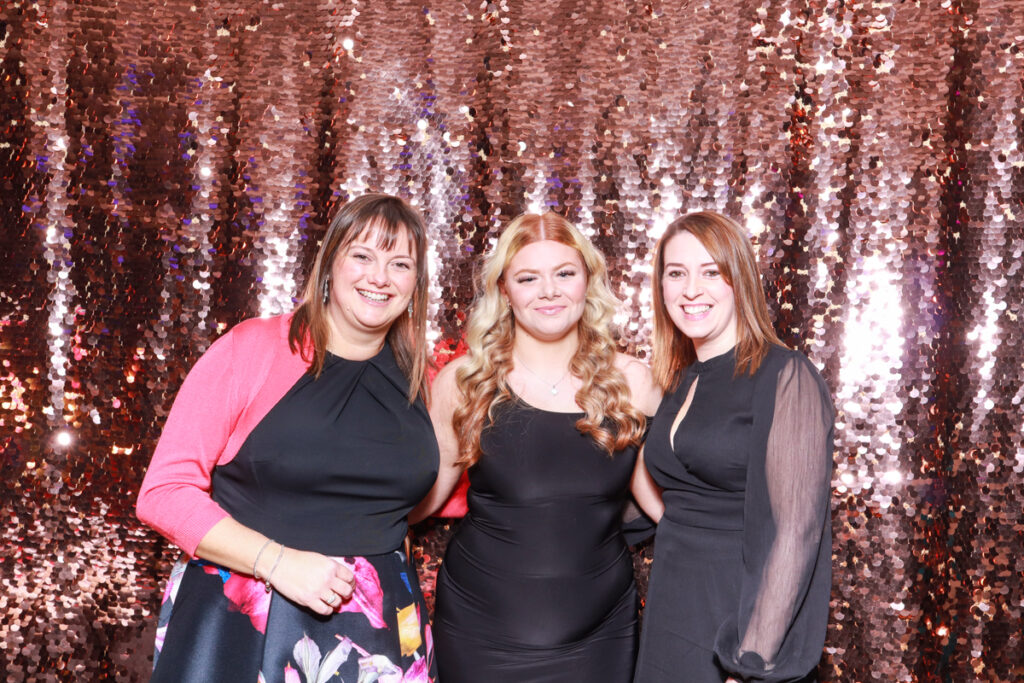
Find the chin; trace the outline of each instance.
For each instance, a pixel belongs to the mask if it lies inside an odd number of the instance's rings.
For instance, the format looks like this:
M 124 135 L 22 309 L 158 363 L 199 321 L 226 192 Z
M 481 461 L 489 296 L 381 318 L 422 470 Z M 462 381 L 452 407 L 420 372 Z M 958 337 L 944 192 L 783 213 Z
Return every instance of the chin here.
M 695 343 L 702 343 L 708 340 L 708 334 L 703 330 L 686 329 L 688 328 L 679 328 L 683 335 Z
M 567 328 L 559 330 L 548 332 L 542 335 L 540 338 L 547 341 L 554 342 L 560 341 L 570 334 L 573 328 Z
M 397 316 L 396 317 L 392 317 L 372 319 L 368 319 L 360 321 L 365 328 L 369 330 L 387 331 L 394 322 Z

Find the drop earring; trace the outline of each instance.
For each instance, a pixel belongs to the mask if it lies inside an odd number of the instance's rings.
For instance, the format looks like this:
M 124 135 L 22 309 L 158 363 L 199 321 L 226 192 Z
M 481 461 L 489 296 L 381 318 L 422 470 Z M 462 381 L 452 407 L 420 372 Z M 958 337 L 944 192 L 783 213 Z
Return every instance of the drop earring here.
M 412 316 L 413 312 L 413 302 L 411 298 L 410 300 L 407 307 L 407 312 L 410 317 Z
M 322 291 L 322 302 L 325 306 L 328 303 L 330 294 L 330 279 L 329 277 L 324 280 Z

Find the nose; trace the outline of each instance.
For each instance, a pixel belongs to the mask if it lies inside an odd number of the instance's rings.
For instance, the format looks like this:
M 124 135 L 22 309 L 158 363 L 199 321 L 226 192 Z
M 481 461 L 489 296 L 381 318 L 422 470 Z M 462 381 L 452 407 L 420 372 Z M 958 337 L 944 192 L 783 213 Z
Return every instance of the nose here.
M 689 299 L 693 299 L 696 298 L 702 294 L 702 289 L 699 283 L 698 278 L 692 275 L 687 275 L 684 284 L 683 295 Z
M 369 269 L 367 276 L 367 281 L 374 285 L 382 287 L 389 284 L 389 277 L 387 269 L 387 264 L 377 260 Z
M 541 290 L 540 294 L 542 298 L 550 299 L 556 297 L 558 294 L 558 288 L 553 278 L 549 277 L 542 278 Z

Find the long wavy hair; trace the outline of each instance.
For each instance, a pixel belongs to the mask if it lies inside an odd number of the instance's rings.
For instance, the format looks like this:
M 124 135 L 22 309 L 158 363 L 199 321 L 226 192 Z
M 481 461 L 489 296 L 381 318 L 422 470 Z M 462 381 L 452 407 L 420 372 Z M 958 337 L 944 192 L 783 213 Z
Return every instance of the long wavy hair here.
M 662 281 L 665 270 L 664 255 L 667 243 L 682 232 L 689 232 L 703 245 L 716 264 L 723 278 L 733 289 L 737 323 L 736 374 L 755 374 L 771 345 L 783 346 L 772 326 L 755 255 L 746 232 L 735 221 L 715 212 L 703 211 L 688 214 L 670 223 L 655 249 L 652 287 L 654 314 L 654 329 L 652 374 L 663 390 L 670 391 L 676 387 L 685 369 L 696 360 L 696 351 L 692 340 L 680 331 L 669 317 L 662 290 Z
M 409 382 L 408 398 L 411 404 L 419 396 L 426 398 L 428 358 L 426 338 L 426 321 L 428 298 L 427 234 L 421 215 L 402 199 L 391 195 L 371 193 L 350 200 L 336 213 L 329 225 L 306 283 L 301 303 L 293 313 L 288 338 L 291 351 L 299 354 L 309 365 L 309 371 L 317 378 L 322 372 L 330 333 L 328 307 L 324 300 L 323 293 L 336 258 L 345 253 L 349 245 L 369 231 L 376 232 L 380 248 L 390 250 L 399 239 L 408 239 L 416 264 L 416 281 L 411 300 L 412 310 L 403 312 L 391 325 L 387 337 L 398 365 Z
M 464 399 L 454 412 L 453 425 L 459 442 L 459 462 L 468 468 L 481 457 L 480 438 L 483 430 L 493 419 L 495 407 L 514 398 L 508 383 L 515 331 L 514 315 L 503 299 L 501 289 L 507 267 L 516 254 L 528 244 L 550 240 L 572 247 L 581 255 L 587 277 L 584 312 L 578 323 L 579 346 L 570 362 L 569 371 L 583 383 L 574 398 L 586 414 L 576 422 L 577 430 L 590 437 L 610 455 L 630 444 L 638 444 L 645 428 L 645 416 L 632 406 L 630 391 L 624 375 L 615 367 L 616 350 L 610 327 L 618 302 L 610 290 L 604 258 L 574 226 L 561 216 L 550 212 L 541 215 L 525 214 L 512 221 L 503 232 L 491 254 L 486 258 L 480 273 L 477 298 L 470 314 L 467 332 L 468 360 L 457 370 L 456 379 Z

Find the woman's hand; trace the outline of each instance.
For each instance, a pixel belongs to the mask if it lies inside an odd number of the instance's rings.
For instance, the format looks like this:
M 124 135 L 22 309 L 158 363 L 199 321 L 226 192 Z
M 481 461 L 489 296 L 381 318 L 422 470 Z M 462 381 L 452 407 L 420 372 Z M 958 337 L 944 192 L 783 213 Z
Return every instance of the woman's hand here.
M 282 551 L 280 561 L 275 570 L 268 560 L 261 560 L 261 569 L 265 569 L 270 575 L 269 580 L 274 589 L 293 602 L 306 607 L 321 615 L 328 615 L 335 611 L 344 601 L 349 599 L 353 593 L 355 578 L 353 572 L 349 568 L 333 559 L 318 553 L 303 551 L 285 547 Z M 272 561 L 277 553 L 267 553 Z
M 320 614 L 329 615 L 351 596 L 354 588 L 355 578 L 351 569 L 338 561 L 322 554 L 289 548 L 240 523 L 229 517 L 225 517 L 212 527 L 199 543 L 196 555 L 239 573 L 255 577 L 262 581 L 269 581 L 270 585 L 287 598 Z

